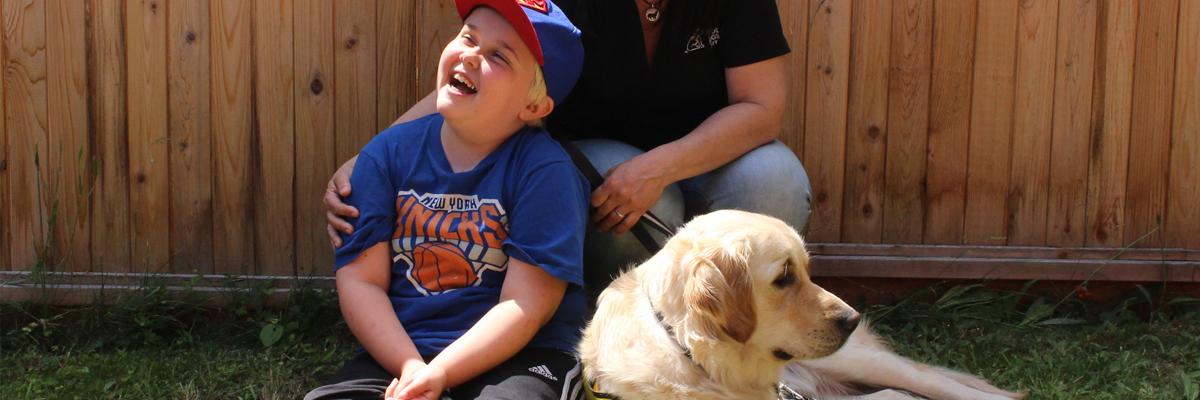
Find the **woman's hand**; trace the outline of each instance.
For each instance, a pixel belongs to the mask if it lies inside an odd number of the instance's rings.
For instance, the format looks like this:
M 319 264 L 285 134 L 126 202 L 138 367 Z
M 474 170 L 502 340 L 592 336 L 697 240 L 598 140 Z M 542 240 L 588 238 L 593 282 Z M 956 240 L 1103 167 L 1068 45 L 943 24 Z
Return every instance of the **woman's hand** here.
M 648 153 L 633 158 L 610 169 L 603 184 L 592 193 L 591 205 L 596 208 L 592 220 L 600 231 L 622 234 L 629 231 L 647 210 L 654 205 L 661 196 L 666 186 L 670 184 L 663 174 L 663 168 L 657 167 L 652 154 Z
M 349 234 L 353 233 L 353 226 L 343 218 L 352 218 L 358 216 L 358 209 L 342 202 L 342 198 L 351 194 L 350 179 L 357 159 L 357 155 L 340 166 L 329 180 L 323 201 L 327 208 L 326 216 L 327 222 L 327 232 L 330 238 L 331 244 L 335 249 L 343 244 L 338 232 Z
M 401 400 L 438 400 L 445 389 L 447 378 L 446 371 L 436 364 L 431 364 L 417 370 L 410 381 L 406 384 L 396 393 L 394 398 Z M 392 398 L 385 395 L 385 398 Z

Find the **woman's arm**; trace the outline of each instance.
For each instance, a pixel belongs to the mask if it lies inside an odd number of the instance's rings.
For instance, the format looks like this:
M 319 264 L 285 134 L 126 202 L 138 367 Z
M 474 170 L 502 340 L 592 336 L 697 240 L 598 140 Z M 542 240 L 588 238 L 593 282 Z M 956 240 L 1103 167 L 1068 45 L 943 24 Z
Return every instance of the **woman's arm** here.
M 350 178 L 357 160 L 357 154 L 338 168 L 328 182 L 323 201 L 327 208 L 326 216 L 327 220 L 327 233 L 330 238 L 332 246 L 336 248 L 342 245 L 338 232 L 349 234 L 353 233 L 353 228 L 344 218 L 357 216 L 358 210 L 352 206 L 345 204 L 342 199 L 351 193 Z M 411 121 L 436 112 L 436 91 L 430 93 L 411 107 L 394 122 L 392 126 L 405 122 Z
M 411 121 L 431 114 L 436 113 L 436 96 L 437 92 L 433 91 L 412 106 L 405 112 L 394 122 L 390 125 L 393 126 L 405 122 Z
M 387 294 L 390 277 L 390 260 L 387 242 L 377 244 L 367 249 L 352 262 L 336 271 L 336 285 L 342 315 L 353 334 L 377 362 L 396 377 L 400 377 L 424 365 L 423 361 L 414 344 L 397 318 Z
M 729 104 L 709 117 L 691 132 L 679 139 L 662 145 L 615 167 L 609 171 L 604 184 L 593 193 L 591 204 L 598 209 L 592 218 L 600 229 L 622 233 L 629 230 L 642 214 L 657 201 L 665 187 L 675 182 L 708 172 L 732 161 L 753 149 L 776 139 L 781 128 L 787 96 L 785 62 L 782 56 L 738 67 L 727 68 L 725 73 Z M 612 210 L 619 210 L 625 217 L 620 219 Z
M 415 398 L 423 394 L 429 394 L 428 398 L 435 398 L 443 389 L 461 384 L 493 368 L 511 357 L 525 347 L 542 326 L 552 318 L 564 296 L 567 284 L 538 267 L 510 257 L 505 278 L 501 291 L 500 302 L 485 314 L 475 325 L 432 360 L 427 367 L 417 372 L 410 385 L 402 390 L 400 398 Z

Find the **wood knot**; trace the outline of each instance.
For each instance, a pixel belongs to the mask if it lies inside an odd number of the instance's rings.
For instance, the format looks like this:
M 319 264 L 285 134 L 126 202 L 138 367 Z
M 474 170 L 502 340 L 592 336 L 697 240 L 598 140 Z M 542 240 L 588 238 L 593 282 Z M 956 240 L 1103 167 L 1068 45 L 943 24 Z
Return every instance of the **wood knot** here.
M 870 139 L 876 139 L 880 136 L 881 132 L 880 128 L 877 126 L 870 126 L 868 129 L 867 134 Z
M 187 141 L 185 140 L 181 141 L 180 142 L 180 146 L 181 150 L 185 150 L 188 149 L 189 145 Z
M 138 173 L 136 176 L 136 182 L 139 183 L 143 183 L 145 182 L 147 178 L 145 174 L 146 173 Z
M 871 217 L 873 214 L 873 207 L 872 205 L 868 203 L 869 204 L 864 204 L 862 208 L 862 212 L 864 217 Z
M 828 199 L 828 194 L 825 192 L 821 192 L 817 194 L 816 199 L 818 203 L 823 203 L 827 201 Z
M 185 41 L 188 43 L 194 43 L 196 40 L 197 36 L 195 32 L 189 31 L 185 33 Z
M 158 3 L 156 2 L 150 2 L 149 5 L 150 11 L 153 13 L 157 13 L 158 7 Z
M 7 160 L 0 160 L 0 172 L 6 171 L 7 169 Z
M 825 66 L 823 70 L 823 72 L 827 75 L 831 75 L 832 73 L 832 68 L 829 66 Z
M 320 78 L 314 78 L 310 84 L 310 91 L 315 95 L 320 95 L 323 91 L 323 83 Z
M 348 49 L 352 49 L 356 46 L 357 42 L 357 38 L 353 37 L 351 37 L 346 39 L 345 44 L 345 48 Z

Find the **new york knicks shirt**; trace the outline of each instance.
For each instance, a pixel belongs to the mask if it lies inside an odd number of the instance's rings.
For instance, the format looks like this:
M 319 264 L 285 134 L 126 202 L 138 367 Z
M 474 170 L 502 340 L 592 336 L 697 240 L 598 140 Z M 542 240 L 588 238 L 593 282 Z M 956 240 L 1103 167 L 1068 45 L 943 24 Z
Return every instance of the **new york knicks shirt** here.
M 444 153 L 440 134 L 443 118 L 435 114 L 390 128 L 373 138 L 360 153 L 351 178 L 352 193 L 345 202 L 358 208 L 360 217 L 349 220 L 356 230 L 335 253 L 335 270 L 353 261 L 364 249 L 387 241 L 392 259 L 389 295 L 397 317 L 423 357 L 433 357 L 468 330 L 498 302 L 509 256 L 539 267 L 569 286 L 554 316 L 532 339 L 531 346 L 572 351 L 579 338 L 586 307 L 582 286 L 582 250 L 590 189 L 561 146 L 542 129 L 526 128 L 513 135 L 470 171 L 454 173 Z

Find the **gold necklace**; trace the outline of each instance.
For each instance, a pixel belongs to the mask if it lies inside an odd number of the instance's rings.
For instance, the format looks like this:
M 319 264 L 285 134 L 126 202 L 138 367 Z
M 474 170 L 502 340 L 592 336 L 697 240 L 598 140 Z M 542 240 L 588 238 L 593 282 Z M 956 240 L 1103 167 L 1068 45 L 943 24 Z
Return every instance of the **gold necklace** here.
M 652 23 L 656 23 L 660 19 L 661 15 L 661 11 L 657 6 L 664 0 L 656 0 L 652 1 L 648 0 L 642 0 L 648 7 L 644 14 L 644 16 L 648 22 Z

